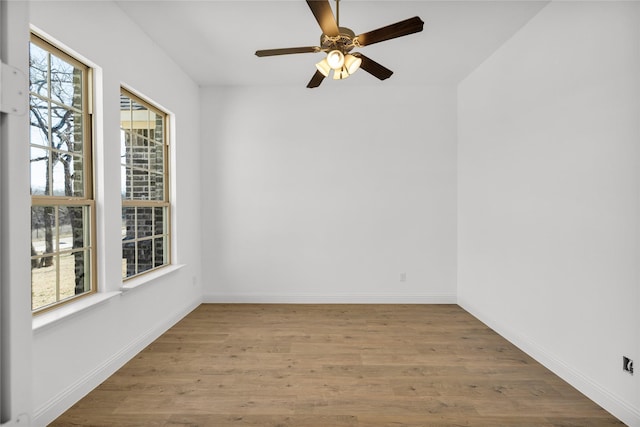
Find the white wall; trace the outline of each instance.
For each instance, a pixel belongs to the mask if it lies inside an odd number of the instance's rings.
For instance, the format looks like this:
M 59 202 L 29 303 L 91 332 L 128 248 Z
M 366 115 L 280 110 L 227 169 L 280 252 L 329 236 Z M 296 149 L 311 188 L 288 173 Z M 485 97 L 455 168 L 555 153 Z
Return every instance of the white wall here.
M 121 83 L 127 85 L 175 115 L 172 163 L 175 180 L 172 185 L 174 231 L 177 257 L 174 261 L 184 267 L 95 307 L 35 332 L 33 343 L 33 392 L 35 425 L 43 425 L 53 419 L 194 307 L 201 301 L 200 230 L 199 94 L 197 85 L 143 33 L 131 22 L 118 6 L 111 2 L 31 2 L 31 23 L 97 67 L 97 128 L 96 157 L 99 254 L 99 285 L 101 290 L 116 291 L 121 285 L 119 117 L 119 92 Z M 30 277 L 22 277 L 22 286 L 28 286 Z
M 32 352 L 30 303 L 31 299 L 30 287 L 25 285 L 25 278 L 30 279 L 30 264 L 26 255 L 29 250 L 29 237 L 30 227 L 29 168 L 25 167 L 29 161 L 29 151 L 23 142 L 28 140 L 27 99 L 25 95 L 22 115 L 0 113 L 0 296 L 1 315 L 0 320 L 1 335 L 0 350 L 1 374 L 0 383 L 1 425 L 28 425 L 31 413 L 31 358 Z M 3 62 L 19 69 L 24 77 L 23 88 L 5 85 L 1 90 L 27 92 L 28 52 L 28 6 L 25 2 L 0 1 L 0 57 Z
M 461 305 L 533 355 L 628 424 L 640 426 L 640 375 L 621 372 L 623 354 L 640 361 L 639 231 L 640 209 L 640 4 L 636 2 L 553 2 L 540 12 L 524 28 L 459 85 L 459 154 L 458 297 Z
M 202 123 L 209 123 L 202 136 L 203 201 L 205 246 L 203 252 L 207 270 L 204 301 L 297 302 L 455 302 L 456 264 L 456 88 L 414 87 L 387 87 L 376 81 L 375 91 L 368 87 L 354 87 L 345 82 L 325 81 L 320 88 L 250 87 L 209 88 L 202 92 Z M 406 281 L 399 280 L 402 273 L 406 273 Z

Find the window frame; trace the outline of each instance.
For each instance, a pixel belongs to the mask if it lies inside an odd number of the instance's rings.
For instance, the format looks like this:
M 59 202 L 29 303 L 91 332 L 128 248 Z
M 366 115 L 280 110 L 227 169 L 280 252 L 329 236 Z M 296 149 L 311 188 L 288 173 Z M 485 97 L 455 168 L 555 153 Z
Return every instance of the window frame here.
M 163 234 L 166 238 L 164 249 L 164 256 L 165 262 L 161 265 L 152 267 L 141 272 L 138 272 L 130 276 L 121 275 L 123 283 L 140 278 L 147 274 L 156 272 L 162 269 L 173 265 L 172 252 L 172 213 L 170 183 L 171 185 L 170 154 L 170 113 L 157 106 L 150 101 L 137 94 L 128 88 L 120 86 L 120 96 L 125 96 L 133 102 L 138 103 L 157 115 L 163 117 L 163 124 L 162 128 L 163 136 L 162 146 L 163 154 L 163 200 L 154 200 L 150 199 L 146 200 L 130 199 L 121 196 L 121 212 L 126 208 L 162 208 L 166 209 L 166 215 Z M 135 242 L 149 239 L 136 237 L 126 242 Z M 126 131 L 122 126 L 122 121 L 120 121 L 120 132 Z M 136 270 L 137 272 L 137 259 L 138 255 L 136 250 L 135 256 Z M 156 234 L 151 234 L 151 240 L 153 240 Z M 124 239 L 120 249 L 124 249 Z M 125 184 L 121 182 L 121 190 Z
M 94 123 L 93 110 L 94 88 L 93 69 L 89 66 L 53 43 L 46 40 L 34 32 L 30 33 L 30 43 L 61 59 L 76 68 L 82 70 L 82 142 L 82 165 L 83 197 L 75 196 L 37 195 L 31 194 L 31 210 L 36 207 L 60 206 L 75 207 L 86 207 L 89 213 L 88 228 L 89 244 L 84 246 L 84 250 L 89 250 L 89 273 L 90 289 L 80 294 L 70 296 L 55 302 L 33 309 L 33 279 L 31 280 L 32 296 L 32 302 L 31 309 L 34 316 L 57 308 L 61 306 L 96 293 L 98 289 L 97 258 L 98 247 L 97 242 L 97 219 L 94 180 Z M 34 98 L 52 105 L 60 104 L 51 97 L 50 92 L 46 98 L 29 90 L 29 102 Z M 58 257 L 75 251 L 62 250 L 58 247 L 49 255 Z M 56 274 L 56 294 L 58 295 L 60 286 L 59 277 L 61 271 L 58 264 Z M 45 147 L 33 145 L 29 137 L 29 148 L 42 148 L 48 152 L 52 151 L 51 146 Z M 50 91 L 51 71 L 51 64 L 47 64 L 47 80 Z M 30 256 L 31 262 L 43 258 L 43 253 Z

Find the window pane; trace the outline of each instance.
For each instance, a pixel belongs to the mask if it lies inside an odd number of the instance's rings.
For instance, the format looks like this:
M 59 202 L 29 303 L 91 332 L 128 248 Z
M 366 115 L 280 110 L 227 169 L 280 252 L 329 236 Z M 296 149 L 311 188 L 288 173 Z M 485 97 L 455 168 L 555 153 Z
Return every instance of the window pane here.
M 138 258 L 138 265 L 137 272 L 140 273 L 149 270 L 153 267 L 153 250 L 152 239 L 142 240 L 138 242 L 137 254 Z
M 59 210 L 60 236 L 60 250 L 80 249 L 90 245 L 89 236 L 89 208 L 81 206 L 69 206 L 71 207 L 62 206 Z
M 52 179 L 54 196 L 65 196 L 82 197 L 84 194 L 82 178 L 82 157 L 53 152 L 53 170 Z
M 53 195 L 56 196 L 61 196 L 70 195 L 71 191 L 70 182 L 71 184 L 71 176 L 65 177 L 65 165 L 68 167 L 66 172 L 69 176 L 71 172 L 70 167 L 71 167 L 70 162 L 66 161 L 60 161 L 62 156 L 58 153 L 54 152 L 51 153 L 52 157 L 52 161 L 53 167 L 52 173 Z M 69 185 L 68 190 L 69 191 L 65 191 L 65 183 Z
M 157 200 L 159 201 L 164 200 L 164 185 L 163 181 L 164 179 L 164 175 L 153 173 L 149 175 L 151 180 L 150 185 L 151 185 L 151 189 L 150 200 Z
M 126 207 L 122 209 L 122 234 L 123 240 L 129 240 L 135 238 L 135 207 Z
M 155 138 L 156 124 L 156 120 L 157 116 L 155 112 L 150 110 L 148 112 L 148 130 L 149 128 L 148 135 L 149 139 L 153 139 Z
M 137 210 L 137 238 L 149 237 L 152 235 L 153 229 L 153 208 L 149 208 L 139 207 Z
M 150 165 L 150 169 L 158 173 L 164 173 L 164 147 L 159 144 L 152 143 L 149 148 Z
M 132 100 L 131 102 L 132 114 L 132 122 L 131 126 L 134 132 L 142 136 L 149 136 L 149 112 L 147 108 L 136 101 Z
M 82 141 L 82 136 L 80 127 L 74 129 L 73 118 L 74 120 L 74 115 L 72 111 L 63 107 L 53 107 L 51 110 L 51 132 L 53 139 L 53 143 L 52 148 L 67 151 L 73 151 L 74 147 L 74 139 Z M 78 136 L 77 132 L 80 132 Z
M 30 91 L 44 96 L 48 96 L 48 53 L 38 46 L 32 43 L 30 46 L 30 56 L 29 60 L 30 68 Z
M 57 233 L 55 223 L 55 208 L 51 206 L 34 206 L 31 210 L 32 246 L 31 251 L 31 255 L 53 254 L 56 250 Z M 48 258 L 43 261 L 40 260 L 39 263 L 48 265 L 52 262 Z
M 129 173 L 131 181 L 131 198 L 135 200 L 149 200 L 149 174 L 147 171 L 138 169 L 129 169 Z
M 129 277 L 136 274 L 135 268 L 136 262 L 135 264 L 136 243 L 134 239 L 135 237 L 135 207 L 126 207 L 122 209 L 122 232 L 123 247 L 122 251 L 123 267 L 123 277 Z
M 154 235 L 160 235 L 164 234 L 165 226 L 165 218 L 166 208 L 162 207 L 155 207 L 154 210 Z
M 134 199 L 133 188 L 133 172 L 131 168 L 130 167 L 126 167 L 124 171 L 125 177 L 124 182 L 125 184 L 123 190 L 125 190 L 125 197 L 123 197 L 127 200 L 132 200 Z
M 131 102 L 130 98 L 121 94 L 120 99 L 120 106 L 121 110 L 120 114 L 121 128 L 127 130 L 131 130 L 132 123 L 131 114 Z
M 163 116 L 159 115 L 155 115 L 155 125 L 153 138 L 156 142 L 160 144 L 164 144 L 164 120 Z
M 49 146 L 49 139 L 48 134 L 49 124 L 49 116 L 48 103 L 33 95 L 30 99 L 30 143 L 36 145 Z
M 32 311 L 57 302 L 57 292 L 58 258 L 54 256 L 47 258 L 47 264 L 41 262 L 36 265 L 32 262 L 31 282 L 32 290 Z
M 155 238 L 154 241 L 155 262 L 154 265 L 156 267 L 166 264 L 165 258 L 166 250 L 165 242 L 166 238 Z
M 135 260 L 136 246 L 136 241 L 125 241 L 123 244 L 123 251 L 122 255 L 123 263 L 123 277 L 125 278 L 130 277 L 136 274 L 136 264 Z
M 51 99 L 67 106 L 72 106 L 78 109 L 82 109 L 82 71 L 77 69 L 73 65 L 51 54 Z
M 83 258 L 82 253 L 74 254 L 66 253 L 59 256 L 60 264 L 59 262 L 60 273 L 59 296 L 58 301 L 75 295 L 75 286 L 76 280 L 83 282 L 84 280 L 84 273 L 83 269 L 79 270 L 76 276 L 75 263 L 75 255 L 77 255 L 81 258 Z M 81 267 L 83 267 L 83 263 L 81 263 Z
M 31 184 L 31 195 L 48 195 L 50 186 L 49 187 L 48 178 L 49 153 L 47 150 L 35 148 L 31 148 L 30 164 Z
M 90 251 L 79 251 L 81 252 L 67 253 L 60 255 L 60 300 L 76 295 L 78 295 L 90 290 Z
M 82 154 L 83 148 L 83 140 L 82 117 L 80 114 L 62 107 L 54 107 L 52 110 L 52 126 L 53 148 L 78 154 Z
M 82 197 L 85 195 L 84 184 L 85 186 L 84 177 L 84 170 L 82 167 L 83 158 L 79 156 L 69 156 L 71 162 L 73 162 L 73 172 L 71 177 L 72 181 L 71 183 L 72 187 L 72 195 L 76 197 Z
M 131 148 L 132 152 L 132 167 L 147 170 L 149 169 L 149 151 L 148 142 L 145 138 L 138 136 L 133 139 L 133 144 Z

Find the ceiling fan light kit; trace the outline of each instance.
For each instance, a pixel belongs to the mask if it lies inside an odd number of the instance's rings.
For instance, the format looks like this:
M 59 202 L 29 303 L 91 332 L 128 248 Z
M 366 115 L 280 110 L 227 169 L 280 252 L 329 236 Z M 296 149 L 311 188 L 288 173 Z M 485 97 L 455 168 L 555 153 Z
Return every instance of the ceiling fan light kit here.
M 334 17 L 329 0 L 306 0 L 306 1 L 323 32 L 320 38 L 320 46 L 314 46 L 261 50 L 254 52 L 259 57 L 303 53 L 326 53 L 326 57 L 316 64 L 317 71 L 307 85 L 308 89 L 318 87 L 333 69 L 333 80 L 343 80 L 361 68 L 378 79 L 384 80 L 390 77 L 394 72 L 372 60 L 359 52 L 350 53 L 353 49 L 423 31 L 424 22 L 417 16 L 371 31 L 357 35 L 349 28 L 339 26 L 339 0 L 336 0 L 336 17 Z
M 316 68 L 321 72 L 324 77 L 328 77 L 332 69 L 334 72 L 334 80 L 343 79 L 356 72 L 359 68 L 362 62 L 362 59 L 350 54 L 344 55 L 338 51 L 332 51 L 322 60 L 316 64 Z M 338 55 L 331 56 L 333 52 L 337 52 L 342 57 L 336 58 Z

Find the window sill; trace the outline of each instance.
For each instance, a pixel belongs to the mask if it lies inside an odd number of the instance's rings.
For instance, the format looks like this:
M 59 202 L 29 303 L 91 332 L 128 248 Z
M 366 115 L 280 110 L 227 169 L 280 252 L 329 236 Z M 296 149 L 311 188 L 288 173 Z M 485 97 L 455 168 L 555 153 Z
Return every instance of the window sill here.
M 156 270 L 151 271 L 140 276 L 127 281 L 120 287 L 121 291 L 125 293 L 138 288 L 144 285 L 149 282 L 174 272 L 184 267 L 186 264 L 173 264 L 165 267 L 160 268 Z
M 66 304 L 59 307 L 33 317 L 32 322 L 32 328 L 34 332 L 38 332 L 54 324 L 71 317 L 90 308 L 102 303 L 114 297 L 122 294 L 121 290 L 111 292 L 100 292 L 95 294 L 80 298 L 77 301 Z

